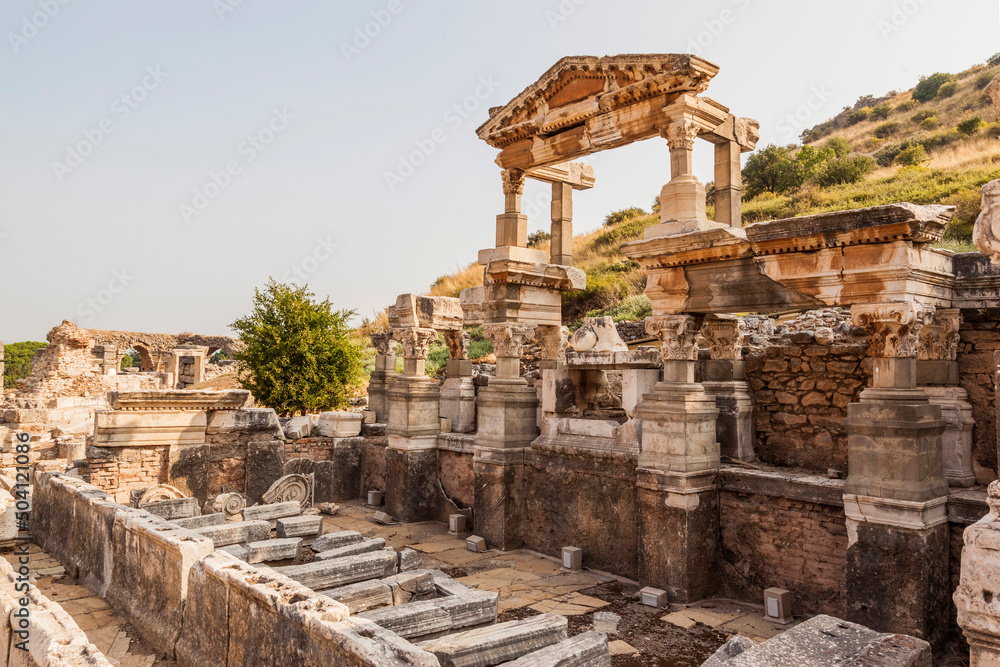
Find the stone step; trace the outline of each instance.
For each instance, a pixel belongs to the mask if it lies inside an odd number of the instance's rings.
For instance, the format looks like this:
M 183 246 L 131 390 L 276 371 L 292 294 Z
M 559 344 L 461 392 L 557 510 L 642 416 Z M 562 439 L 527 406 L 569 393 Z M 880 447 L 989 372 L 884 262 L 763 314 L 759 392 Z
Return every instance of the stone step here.
M 155 515 L 167 520 L 185 519 L 198 516 L 200 512 L 200 507 L 196 498 L 191 497 L 187 498 L 169 499 L 151 502 L 141 506 L 141 509 Z
M 567 618 L 559 615 L 543 614 L 528 618 L 465 631 L 420 643 L 418 647 L 435 655 L 439 660 L 442 667 L 489 667 L 511 661 L 543 648 L 564 641 L 567 637 Z
M 283 538 L 252 542 L 247 545 L 248 551 L 247 562 L 252 564 L 298 558 L 301 554 L 302 538 Z
M 385 550 L 337 559 L 273 568 L 278 572 L 291 578 L 314 590 L 322 590 L 373 579 L 379 579 L 396 574 L 397 556 L 393 549 L 383 549 Z
M 590 631 L 549 646 L 538 651 L 532 652 L 513 661 L 503 663 L 502 667 L 610 667 L 611 661 L 606 634 Z
M 304 537 L 307 536 L 318 535 L 322 529 L 322 517 L 317 515 L 312 515 L 308 516 L 298 516 L 278 519 L 276 529 L 277 537 L 282 538 Z
M 497 615 L 498 593 L 493 593 L 473 591 L 459 595 L 420 601 L 415 601 L 400 605 L 361 613 L 358 617 L 367 619 L 405 638 L 419 637 L 494 621 Z
M 363 582 L 329 590 L 319 591 L 320 593 L 340 602 L 349 608 L 353 615 L 372 609 L 436 598 L 436 592 L 433 577 L 429 571 L 412 571 L 377 580 Z
M 192 529 L 197 533 L 212 540 L 216 547 L 267 540 L 270 536 L 271 528 L 268 521 L 243 521 L 241 522 L 231 522 L 221 525 L 215 525 Z
M 193 529 L 201 528 L 205 527 L 222 525 L 227 523 L 226 515 L 222 513 L 214 513 L 188 518 L 176 519 L 170 520 L 176 525 L 184 528 Z
M 311 546 L 312 550 L 317 553 L 342 547 L 367 540 L 361 533 L 355 531 L 343 530 L 324 534 L 315 540 Z
M 451 618 L 453 630 L 495 621 L 498 613 L 498 605 L 499 593 L 474 591 L 457 595 L 436 598 L 441 608 L 448 612 Z
M 259 505 L 244 508 L 243 513 L 244 520 L 265 520 L 274 522 L 278 519 L 300 515 L 302 511 L 301 503 L 295 501 L 288 502 Z
M 381 550 L 385 547 L 385 540 L 381 538 L 369 539 L 344 546 L 319 552 L 315 556 L 315 560 L 331 560 L 344 557 Z

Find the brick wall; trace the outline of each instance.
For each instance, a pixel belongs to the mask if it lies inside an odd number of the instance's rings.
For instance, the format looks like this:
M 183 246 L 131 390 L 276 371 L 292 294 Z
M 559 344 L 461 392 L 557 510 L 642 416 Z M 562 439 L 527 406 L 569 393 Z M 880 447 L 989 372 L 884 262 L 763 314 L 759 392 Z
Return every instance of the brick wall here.
M 331 460 L 333 442 L 330 438 L 310 437 L 297 440 L 287 441 L 285 445 L 285 460 L 289 460 L 297 458 L 307 458 L 316 461 L 320 461 Z
M 169 465 L 167 446 L 146 449 L 134 448 L 117 448 L 113 450 L 96 450 L 91 448 L 88 453 L 91 484 L 112 496 L 116 502 L 128 505 L 130 500 L 129 493 L 132 489 L 143 489 L 167 482 Z M 115 456 L 101 456 L 100 453 L 112 454 Z
M 997 471 L 997 440 L 994 383 L 994 352 L 1000 349 L 1000 309 L 962 310 L 963 321 L 960 330 L 960 341 L 957 358 L 959 363 L 961 385 L 969 394 L 969 402 L 972 406 L 975 423 L 973 434 L 973 457 L 981 466 Z

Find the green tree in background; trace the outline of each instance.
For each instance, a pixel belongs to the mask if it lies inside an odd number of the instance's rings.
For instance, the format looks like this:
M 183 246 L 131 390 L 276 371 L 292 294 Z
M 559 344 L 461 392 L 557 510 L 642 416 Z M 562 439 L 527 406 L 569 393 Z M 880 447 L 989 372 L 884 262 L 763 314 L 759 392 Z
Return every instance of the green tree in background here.
M 28 377 L 31 373 L 30 362 L 37 350 L 48 346 L 47 342 L 26 341 L 4 345 L 4 389 L 16 389 L 16 380 Z
M 251 392 L 259 404 L 275 409 L 282 416 L 326 411 L 347 405 L 349 390 L 361 381 L 363 348 L 357 339 L 351 336 L 348 321 L 355 313 L 351 310 L 334 311 L 328 298 L 319 303 L 307 287 L 278 283 L 272 278 L 263 289 L 255 289 L 253 312 L 230 325 L 238 334 L 245 347 L 234 357 L 246 367 L 239 379 L 240 385 Z

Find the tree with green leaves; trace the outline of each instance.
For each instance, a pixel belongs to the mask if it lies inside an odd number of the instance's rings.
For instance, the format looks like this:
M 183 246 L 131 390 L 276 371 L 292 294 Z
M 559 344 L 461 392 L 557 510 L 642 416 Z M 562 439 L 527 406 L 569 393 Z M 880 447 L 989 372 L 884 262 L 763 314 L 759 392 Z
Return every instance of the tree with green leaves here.
M 31 373 L 31 360 L 35 355 L 36 351 L 49 345 L 47 342 L 25 341 L 4 345 L 4 389 L 16 389 L 16 380 L 27 378 Z
M 239 378 L 240 385 L 251 392 L 259 404 L 275 409 L 282 416 L 320 412 L 347 406 L 350 389 L 361 382 L 363 346 L 351 334 L 348 321 L 355 314 L 353 310 L 334 310 L 329 299 L 318 302 L 306 286 L 278 283 L 272 277 L 263 289 L 255 289 L 253 312 L 230 325 L 238 334 L 243 346 L 234 358 L 244 366 Z

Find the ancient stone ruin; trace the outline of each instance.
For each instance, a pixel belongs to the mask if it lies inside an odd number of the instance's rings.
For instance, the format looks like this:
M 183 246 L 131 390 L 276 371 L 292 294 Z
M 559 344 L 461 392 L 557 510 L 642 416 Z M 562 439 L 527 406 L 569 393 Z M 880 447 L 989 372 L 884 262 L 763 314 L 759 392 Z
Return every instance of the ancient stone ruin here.
M 612 613 L 581 627 L 567 623 L 563 598 L 508 621 L 505 595 L 458 581 L 462 574 L 424 566 L 437 547 L 400 536 L 420 522 L 443 522 L 472 558 L 540 558 L 562 576 L 590 572 L 635 585 L 634 601 L 676 620 L 707 599 L 751 602 L 774 638 L 732 637 L 704 665 L 928 665 L 946 649 L 969 652 L 973 666 L 1000 663 L 1000 494 L 996 395 L 1000 370 L 1000 247 L 995 244 L 997 181 L 987 186 L 977 235 L 982 253 L 957 254 L 936 247 L 954 208 L 906 203 L 741 225 L 740 155 L 756 146 L 757 124 L 704 95 L 719 68 L 697 57 L 671 54 L 564 58 L 509 103 L 493 109 L 477 135 L 497 150 L 505 205 L 496 220 L 496 246 L 479 252 L 485 283 L 454 298 L 401 294 L 389 311 L 389 331 L 371 336 L 377 355 L 365 412 L 331 412 L 282 420 L 241 390 L 194 391 L 208 356 L 234 342 L 189 335 L 166 337 L 56 327 L 28 378 L 5 405 L 0 542 L 17 540 L 18 442 L 31 441 L 31 538 L 73 578 L 112 606 L 156 652 L 183 665 L 609 665 L 619 649 Z M 595 171 L 578 158 L 652 137 L 666 140 L 672 177 L 661 192 L 661 221 L 623 251 L 645 269 L 653 315 L 640 325 L 590 317 L 571 333 L 561 318 L 561 293 L 586 285 L 572 258 L 572 191 L 596 187 Z M 110 664 L 57 602 L 34 592 L 35 664 Z M 530 248 L 519 198 L 528 178 L 552 184 L 552 251 Z M 715 145 L 716 221 L 706 218 L 704 187 L 692 173 L 692 154 L 699 137 Z M 488 372 L 469 359 L 471 326 L 482 326 L 496 357 Z M 441 379 L 424 372 L 431 344 L 441 335 L 451 355 Z M 0 571 L 0 606 L 8 616 L 17 608 L 16 569 Z M 384 535 L 332 527 L 363 504 L 366 526 L 392 526 Z M 126 349 L 144 350 L 141 372 L 116 374 Z M 13 656 L 16 626 L 7 624 L 0 655 Z

